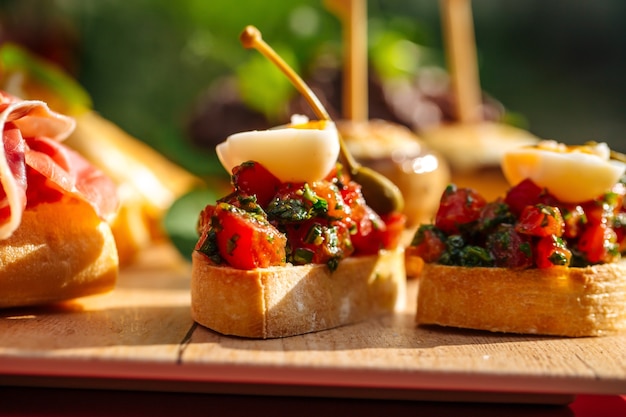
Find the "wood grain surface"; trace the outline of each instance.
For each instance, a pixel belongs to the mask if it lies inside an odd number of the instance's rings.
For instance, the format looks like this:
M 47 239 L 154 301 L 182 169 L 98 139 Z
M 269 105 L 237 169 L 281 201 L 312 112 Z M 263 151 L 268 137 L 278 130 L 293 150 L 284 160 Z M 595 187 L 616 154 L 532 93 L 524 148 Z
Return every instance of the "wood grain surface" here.
M 487 395 L 499 402 L 525 398 L 530 402 L 565 401 L 576 394 L 626 394 L 626 335 L 591 338 L 566 338 L 502 334 L 435 327 L 417 327 L 414 323 L 417 283 L 410 280 L 407 309 L 396 314 L 341 328 L 282 339 L 252 340 L 222 336 L 194 323 L 190 315 L 189 281 L 190 267 L 169 245 L 158 245 L 144 253 L 138 262 L 122 271 L 117 288 L 109 294 L 81 299 L 60 306 L 11 309 L 0 311 L 0 385 L 73 386 L 101 388 L 156 389 L 172 391 L 310 395 L 393 398 L 484 399 Z

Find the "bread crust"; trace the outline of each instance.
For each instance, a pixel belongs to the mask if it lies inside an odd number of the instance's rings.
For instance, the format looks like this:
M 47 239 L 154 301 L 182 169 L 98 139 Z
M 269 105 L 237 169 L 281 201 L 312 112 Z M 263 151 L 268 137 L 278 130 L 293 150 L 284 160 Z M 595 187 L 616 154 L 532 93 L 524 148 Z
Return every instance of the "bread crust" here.
M 558 267 L 546 269 L 530 269 L 518 270 L 499 268 L 445 266 L 436 264 L 425 264 L 419 278 L 416 322 L 421 325 L 429 324 L 503 332 L 579 337 L 584 336 L 601 336 L 626 330 L 626 261 L 579 268 Z
M 20 226 L 9 239 L 0 241 L 0 308 L 53 303 L 112 290 L 116 282 L 118 274 L 118 256 L 114 239 L 109 225 L 98 217 L 88 203 L 75 199 L 64 199 L 58 202 L 39 204 L 33 208 L 25 210 Z
M 240 270 L 229 267 L 212 265 L 204 254 L 195 251 L 192 256 L 191 295 L 192 318 L 199 324 L 223 334 L 251 338 L 278 338 L 323 330 L 357 322 L 402 308 L 406 300 L 406 279 L 402 249 L 383 251 L 377 256 L 352 257 L 342 260 L 335 272 L 330 272 L 326 265 L 314 264 L 295 266 L 274 267 L 251 270 Z

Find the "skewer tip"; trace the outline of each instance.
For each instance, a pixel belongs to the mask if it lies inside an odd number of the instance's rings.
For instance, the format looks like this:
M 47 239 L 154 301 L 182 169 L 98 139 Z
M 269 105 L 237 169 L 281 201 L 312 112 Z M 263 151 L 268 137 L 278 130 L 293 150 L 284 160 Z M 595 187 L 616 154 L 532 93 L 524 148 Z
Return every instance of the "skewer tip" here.
M 244 29 L 240 36 L 240 40 L 243 46 L 248 49 L 253 48 L 258 40 L 262 39 L 261 33 L 256 27 L 252 25 L 247 25 Z

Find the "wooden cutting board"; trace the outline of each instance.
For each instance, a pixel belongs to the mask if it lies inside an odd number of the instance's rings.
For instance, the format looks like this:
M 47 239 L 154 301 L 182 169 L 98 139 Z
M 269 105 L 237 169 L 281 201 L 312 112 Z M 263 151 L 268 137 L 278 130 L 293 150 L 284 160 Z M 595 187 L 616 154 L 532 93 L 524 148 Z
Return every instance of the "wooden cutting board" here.
M 144 252 L 136 264 L 122 271 L 117 288 L 111 294 L 89 297 L 56 307 L 11 309 L 0 312 L 0 384 L 157 390 L 278 395 L 310 395 L 464 401 L 569 402 L 578 394 L 626 394 L 626 335 L 592 338 L 567 338 L 513 335 L 433 327 L 421 328 L 414 324 L 417 284 L 410 280 L 407 309 L 397 314 L 337 329 L 283 339 L 251 340 L 223 336 L 195 324 L 190 317 L 189 294 L 190 267 L 169 245 L 159 245 Z

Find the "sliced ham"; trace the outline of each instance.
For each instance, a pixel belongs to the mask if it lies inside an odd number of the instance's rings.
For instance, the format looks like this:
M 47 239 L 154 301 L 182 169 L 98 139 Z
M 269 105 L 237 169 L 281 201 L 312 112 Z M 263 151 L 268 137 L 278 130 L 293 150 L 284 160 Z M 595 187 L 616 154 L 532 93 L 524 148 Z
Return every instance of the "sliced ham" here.
M 92 204 L 99 215 L 105 219 L 114 214 L 118 210 L 117 187 L 110 178 L 75 151 L 58 142 L 42 137 L 26 138 L 28 149 L 25 154 L 26 164 L 47 178 L 49 186 L 57 188 L 63 192 L 72 194 L 84 199 Z
M 68 194 L 89 202 L 101 218 L 108 220 L 118 209 L 118 199 L 116 186 L 103 172 L 96 168 L 76 152 L 63 145 L 61 141 L 68 137 L 76 126 L 73 119 L 50 110 L 46 103 L 34 100 L 24 101 L 0 91 L 0 126 L 3 137 L 3 145 L 0 150 L 0 239 L 6 239 L 19 227 L 23 211 L 29 206 Z

